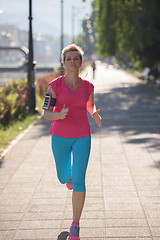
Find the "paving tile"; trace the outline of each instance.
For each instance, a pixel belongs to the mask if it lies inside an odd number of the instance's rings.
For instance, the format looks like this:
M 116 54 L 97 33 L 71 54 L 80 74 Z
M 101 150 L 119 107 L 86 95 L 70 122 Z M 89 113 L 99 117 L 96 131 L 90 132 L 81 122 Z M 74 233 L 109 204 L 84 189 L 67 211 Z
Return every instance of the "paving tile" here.
M 25 237 L 25 239 L 43 239 L 47 238 L 45 239 L 51 238 L 56 239 L 58 235 L 59 231 L 59 230 L 55 228 L 53 229 L 42 229 L 26 230 L 27 229 L 23 230 L 18 230 L 18 231 L 15 236 L 14 239 L 18 240 L 20 239 L 24 239 L 24 235 Z
M 58 219 L 54 220 L 36 220 L 38 221 L 33 220 L 27 221 L 23 221 L 20 225 L 19 229 L 23 230 L 27 229 L 25 230 L 29 229 L 27 230 L 38 229 L 59 229 L 61 225 L 61 220 L 57 220 Z
M 38 198 L 40 199 L 32 199 L 31 203 L 34 205 L 34 204 L 39 205 L 60 205 L 58 204 L 62 205 L 60 204 L 64 205 L 65 201 L 65 198 L 50 198 L 44 199 Z
M 109 219 L 111 218 L 107 218 L 106 217 L 105 222 L 107 228 L 122 227 L 147 227 L 146 221 L 145 219 L 129 218 L 131 219 L 123 218 L 115 218 Z
M 104 237 L 104 233 L 105 234 L 104 228 L 97 227 L 99 228 L 82 228 L 81 230 L 81 234 L 82 238 L 84 237 L 88 238 L 86 237 L 95 238 L 100 238 Z
M 26 197 L 22 198 L 7 198 L 9 197 L 0 199 L 0 206 L 12 206 L 23 205 L 27 205 L 30 200 L 30 198 L 24 198 Z M 12 197 L 12 194 L 11 195 Z
M 13 205 L 16 205 L 15 202 L 18 201 L 16 202 L 21 201 L 27 199 L 31 199 L 32 195 L 32 192 L 24 193 L 25 192 L 13 193 L 15 192 L 11 193 L 10 192 L 8 193 L 2 193 L 1 196 L 0 201 L 0 205 L 7 205 L 6 201 L 10 202 L 9 203 L 9 205 L 11 205 L 13 201 Z
M 96 203 L 98 204 L 85 204 L 84 209 L 84 211 L 95 211 L 93 210 L 98 211 L 103 211 L 104 208 L 102 204 Z
M 1 213 L 0 216 L 0 222 L 3 221 L 19 221 L 21 219 L 22 215 L 22 213 Z
M 50 212 L 55 212 L 59 211 L 61 212 L 64 208 L 64 204 L 49 204 L 51 205 L 43 204 L 44 205 L 40 204 L 36 205 L 37 204 L 31 204 L 29 209 L 28 212 L 31 213 L 35 213 Z
M 57 191 L 57 193 L 55 190 L 51 192 L 35 192 L 34 197 L 33 195 L 33 199 L 52 199 L 54 200 L 58 198 L 58 199 L 62 198 L 62 199 L 66 198 L 66 194 L 68 194 L 64 191 L 62 196 L 62 192 L 61 191 Z
M 158 226 L 154 227 L 151 227 L 151 231 L 153 236 L 155 237 L 159 237 L 160 239 L 160 227 L 156 227 Z
M 145 203 L 143 201 L 143 207 L 145 211 L 149 210 L 152 211 L 160 211 L 160 203 L 147 203 L 149 202 Z
M 13 221 L 7 220 L 9 221 L 0 221 L 0 231 L 3 231 L 1 230 L 5 231 L 10 230 L 8 231 L 15 230 L 16 229 L 19 222 L 17 221 Z
M 121 191 L 115 192 L 117 191 L 107 192 L 104 188 L 104 193 L 107 198 L 116 198 L 118 197 L 120 199 L 125 199 L 123 198 L 128 199 L 135 199 L 137 198 L 137 194 L 136 191 L 127 191 L 127 188 L 126 191 Z
M 151 240 L 151 238 L 149 237 L 141 237 L 137 236 L 139 237 L 122 237 L 124 238 L 118 237 L 110 237 L 112 238 L 108 237 L 105 239 L 109 240 Z M 156 240 L 158 240 L 157 238 Z
M 92 198 L 98 199 L 103 197 L 103 196 L 102 192 L 87 192 L 87 198 L 94 199 Z M 98 201 L 98 200 L 97 199 L 97 201 Z
M 105 214 L 106 218 L 118 218 L 116 219 L 123 218 L 132 219 L 132 218 L 136 219 L 134 218 L 140 219 L 144 218 L 144 215 L 141 209 L 141 211 L 137 211 L 125 210 L 127 211 L 115 210 L 116 211 L 111 210 L 109 211 L 105 210 Z
M 9 230 L 11 231 L 7 230 L 9 231 L 5 230 L 7 231 L 1 231 L 0 238 L 0 240 L 7 240 L 11 239 L 14 232 L 15 231 Z
M 128 198 L 127 196 L 125 197 L 126 196 L 121 196 L 120 199 L 118 195 L 113 197 L 110 195 L 109 197 L 107 193 L 105 193 L 104 196 L 105 200 L 105 203 L 109 203 L 110 205 L 110 203 L 121 204 L 125 203 L 132 204 L 137 204 L 138 206 L 139 202 L 139 199 L 136 197 Z
M 158 218 L 160 215 L 160 211 L 153 210 L 155 211 L 151 210 L 146 210 L 145 213 L 146 211 L 147 218 Z
M 147 218 L 148 222 L 151 228 L 152 226 L 155 227 L 160 227 L 160 218 L 159 217 L 157 218 Z
M 8 206 L 0 206 L 0 211 L 1 215 L 3 213 L 23 213 L 25 210 L 27 206 L 28 205 L 21 205 L 13 206 L 15 205 L 11 206 L 7 205 Z
M 128 237 L 132 236 L 133 237 L 150 237 L 148 230 L 148 228 L 146 227 L 120 227 L 116 228 L 106 228 L 106 237 L 109 238 L 107 237 L 112 237 L 113 239 L 113 237 L 117 238 Z
M 106 201 L 105 204 L 105 210 L 108 211 L 114 211 L 118 210 L 123 211 L 141 211 L 141 209 L 142 209 L 140 204 L 136 204 L 134 203 L 130 204 L 126 203 L 116 203 L 110 202 L 110 203 Z
M 26 214 L 23 220 L 26 221 L 31 221 L 35 220 L 33 221 L 44 220 L 56 220 L 56 219 L 60 220 L 62 218 L 63 212 L 57 211 L 53 212 L 52 210 L 52 212 L 48 212 L 32 213 L 26 213 Z

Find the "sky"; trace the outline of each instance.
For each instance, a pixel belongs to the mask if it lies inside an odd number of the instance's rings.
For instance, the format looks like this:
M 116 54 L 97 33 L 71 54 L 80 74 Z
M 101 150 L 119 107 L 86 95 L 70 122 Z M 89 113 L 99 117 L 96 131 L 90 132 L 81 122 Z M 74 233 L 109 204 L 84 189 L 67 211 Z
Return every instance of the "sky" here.
M 32 12 L 33 16 L 33 32 L 41 34 L 50 34 L 55 37 L 60 35 L 61 29 L 61 4 L 62 0 L 32 0 L 32 4 L 33 8 Z M 29 0 L 0 0 L 0 24 L 10 24 L 17 25 L 21 29 L 28 30 L 28 24 L 29 4 Z M 73 35 L 73 29 L 72 25 L 73 13 L 75 13 L 74 21 L 75 25 L 74 29 L 75 35 L 81 33 L 82 29 L 81 25 L 82 21 L 87 15 L 87 14 L 91 14 L 92 9 L 91 4 L 92 0 L 86 0 L 86 4 L 84 7 L 82 4 L 82 0 L 63 0 L 63 4 L 64 34 Z

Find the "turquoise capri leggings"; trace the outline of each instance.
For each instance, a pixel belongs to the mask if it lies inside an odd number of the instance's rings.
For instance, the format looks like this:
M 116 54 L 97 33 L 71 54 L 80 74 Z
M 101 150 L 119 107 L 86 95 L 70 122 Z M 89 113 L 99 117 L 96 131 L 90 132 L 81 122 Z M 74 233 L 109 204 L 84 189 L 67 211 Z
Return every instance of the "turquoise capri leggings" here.
M 67 182 L 70 179 L 71 175 L 71 161 L 73 155 L 72 175 L 73 191 L 79 192 L 83 192 L 86 191 L 85 182 L 85 177 L 90 153 L 91 143 L 91 136 L 84 137 L 78 138 L 66 138 L 52 135 L 51 137 L 52 143 L 52 149 L 55 160 L 57 172 L 57 174 L 59 181 L 63 184 Z

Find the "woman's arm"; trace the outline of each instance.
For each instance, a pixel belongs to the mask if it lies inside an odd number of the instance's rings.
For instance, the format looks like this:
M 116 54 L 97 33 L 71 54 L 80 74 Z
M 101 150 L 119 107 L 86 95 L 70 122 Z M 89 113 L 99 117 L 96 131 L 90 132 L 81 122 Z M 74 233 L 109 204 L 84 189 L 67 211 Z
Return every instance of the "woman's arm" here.
M 69 109 L 65 107 L 65 104 L 64 104 L 62 109 L 61 112 L 53 112 L 53 107 L 50 107 L 49 110 L 44 110 L 44 114 L 43 114 L 45 119 L 48 120 L 53 120 L 51 121 L 55 120 L 64 119 L 66 117 L 68 110 Z M 56 98 L 56 95 L 51 86 L 49 86 L 47 90 L 48 93 L 49 91 L 52 95 L 52 98 Z
M 98 114 L 100 111 L 100 109 L 96 110 L 96 107 L 94 103 L 94 91 L 92 91 L 92 92 L 87 103 L 87 109 L 90 114 L 93 118 L 96 123 L 99 127 L 103 127 L 102 126 L 101 116 Z

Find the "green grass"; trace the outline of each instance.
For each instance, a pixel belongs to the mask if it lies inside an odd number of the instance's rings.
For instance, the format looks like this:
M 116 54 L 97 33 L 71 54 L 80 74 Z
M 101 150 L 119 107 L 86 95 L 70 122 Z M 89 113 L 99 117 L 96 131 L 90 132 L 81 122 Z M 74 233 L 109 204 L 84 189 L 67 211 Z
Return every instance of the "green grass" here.
M 22 121 L 17 121 L 13 123 L 9 126 L 5 128 L 0 128 L 0 155 L 1 155 L 5 148 L 9 145 L 12 140 L 26 129 L 27 129 L 30 124 L 39 117 L 38 116 L 37 114 L 35 115 L 29 115 Z

